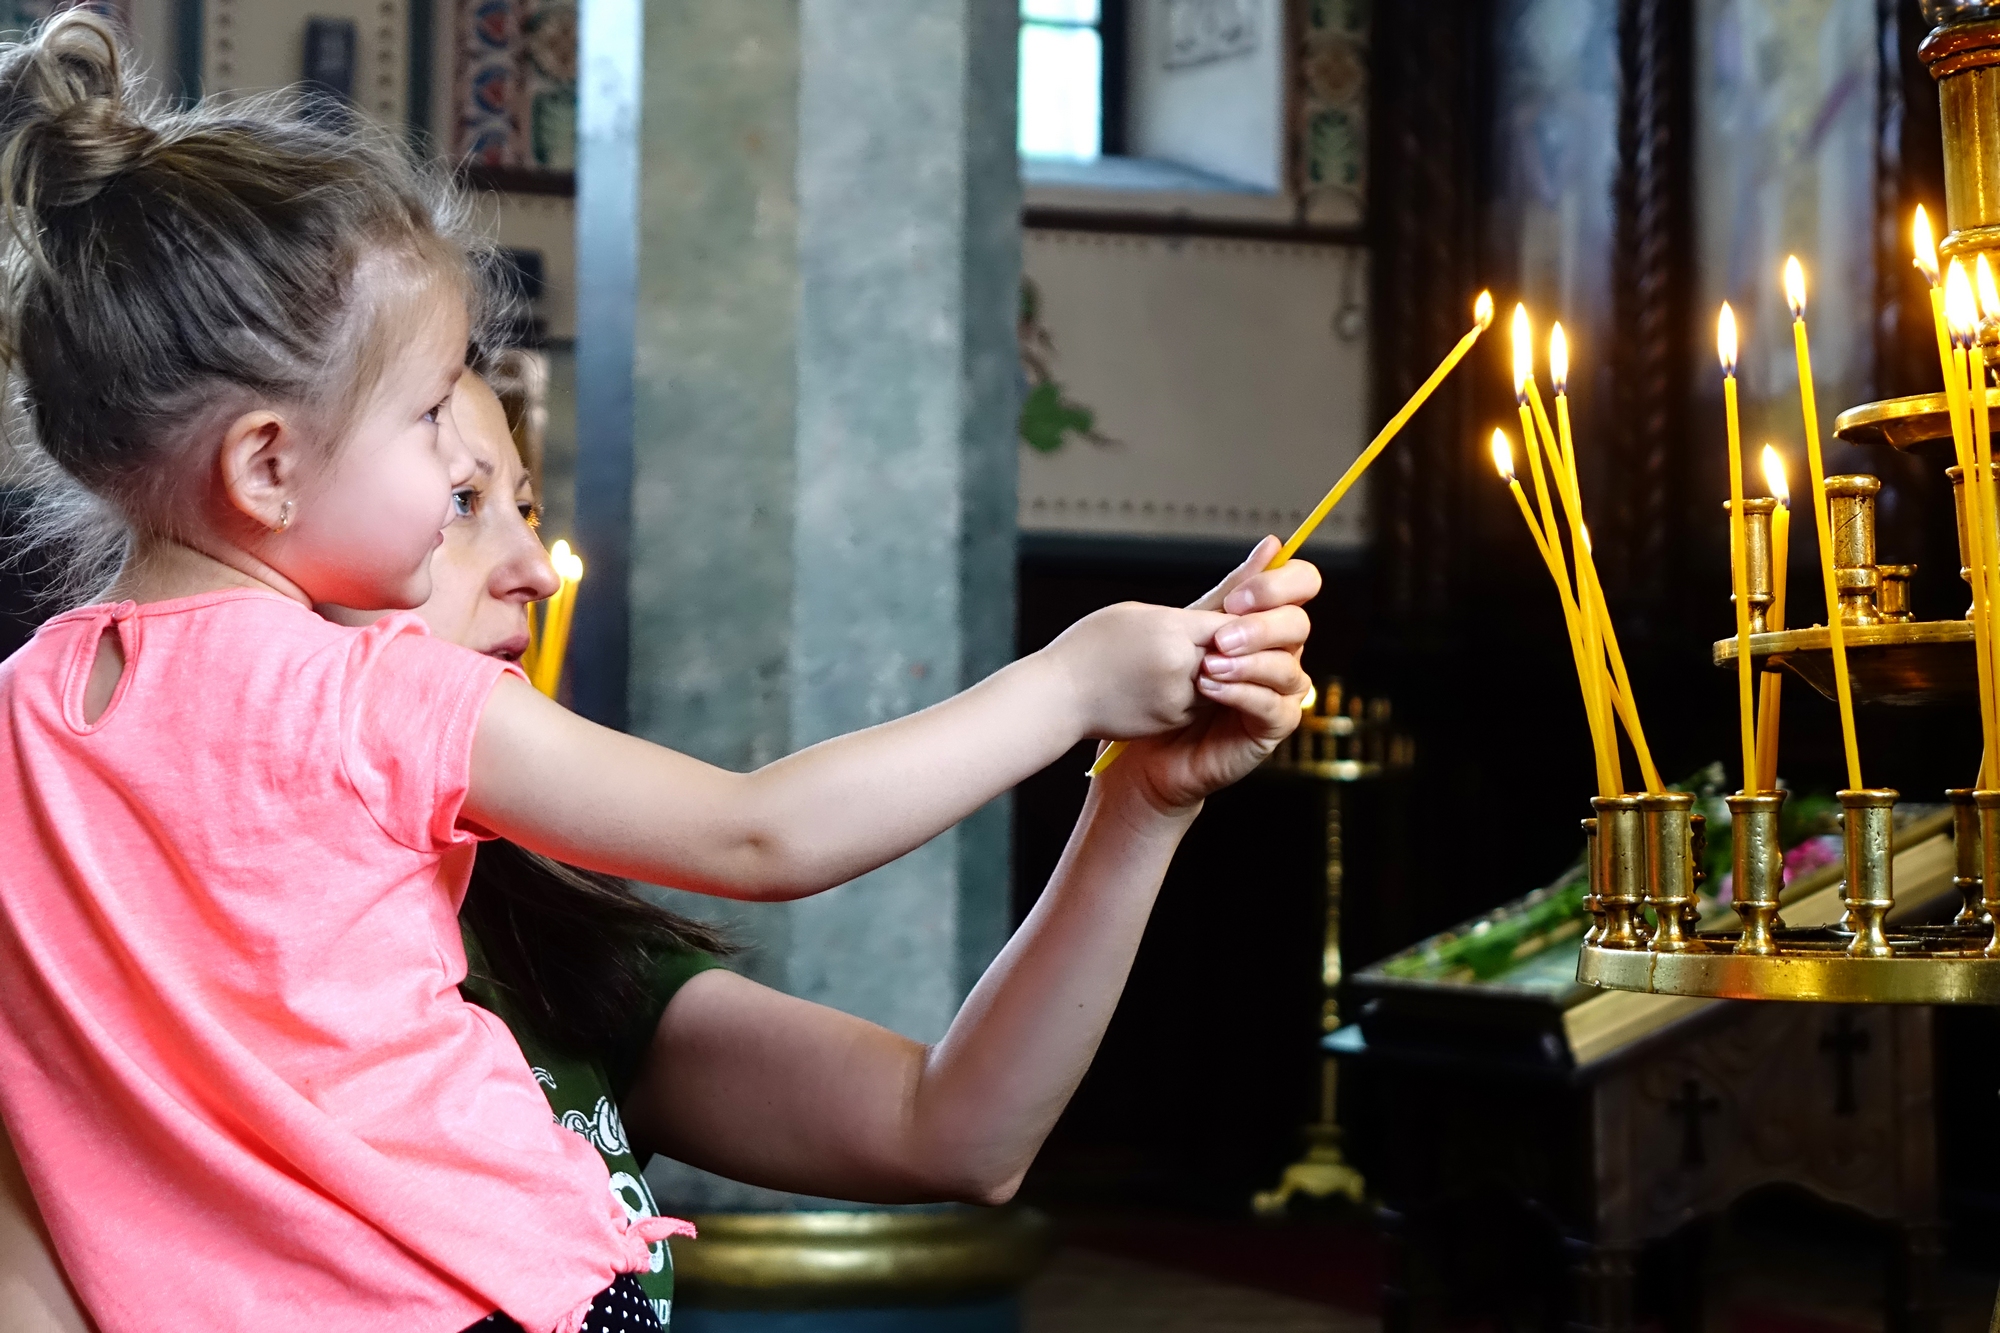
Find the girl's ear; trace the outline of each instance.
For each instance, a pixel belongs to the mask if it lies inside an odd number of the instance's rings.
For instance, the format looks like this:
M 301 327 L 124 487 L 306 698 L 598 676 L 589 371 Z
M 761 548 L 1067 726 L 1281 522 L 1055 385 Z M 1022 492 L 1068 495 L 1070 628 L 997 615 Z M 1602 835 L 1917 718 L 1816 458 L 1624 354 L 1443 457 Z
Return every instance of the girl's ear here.
M 232 508 L 265 529 L 278 532 L 289 526 L 305 471 L 304 443 L 280 414 L 259 409 L 234 418 L 225 429 L 218 461 L 224 490 Z

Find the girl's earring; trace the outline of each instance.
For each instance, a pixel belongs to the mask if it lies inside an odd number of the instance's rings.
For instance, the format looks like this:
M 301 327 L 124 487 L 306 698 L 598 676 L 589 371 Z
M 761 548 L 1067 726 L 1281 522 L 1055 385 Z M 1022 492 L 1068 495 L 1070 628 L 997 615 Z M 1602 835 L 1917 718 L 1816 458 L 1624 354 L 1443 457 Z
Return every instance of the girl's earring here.
M 279 521 L 274 531 L 282 533 L 288 529 L 292 520 L 293 501 L 288 499 L 282 503 Z

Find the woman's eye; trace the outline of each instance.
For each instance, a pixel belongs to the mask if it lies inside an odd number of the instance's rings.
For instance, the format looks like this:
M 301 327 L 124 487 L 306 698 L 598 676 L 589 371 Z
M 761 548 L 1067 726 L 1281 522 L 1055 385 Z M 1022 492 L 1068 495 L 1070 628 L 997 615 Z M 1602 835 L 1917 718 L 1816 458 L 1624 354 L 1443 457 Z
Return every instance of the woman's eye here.
M 525 523 L 532 529 L 539 529 L 540 523 L 540 513 L 538 507 L 532 503 L 524 503 L 518 506 L 519 512 Z
M 478 509 L 478 493 L 476 489 L 468 487 L 456 490 L 452 494 L 452 510 L 454 518 L 472 518 Z
M 440 401 L 425 412 L 422 419 L 427 423 L 436 424 L 449 399 Z

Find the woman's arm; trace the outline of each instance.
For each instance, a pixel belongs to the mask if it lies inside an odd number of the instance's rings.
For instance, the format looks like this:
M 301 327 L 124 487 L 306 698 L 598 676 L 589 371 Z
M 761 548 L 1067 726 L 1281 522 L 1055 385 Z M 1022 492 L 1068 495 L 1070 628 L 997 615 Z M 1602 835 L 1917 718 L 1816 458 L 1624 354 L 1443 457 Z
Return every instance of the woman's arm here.
M 968 998 L 943 1041 L 931 1049 L 874 1024 L 716 969 L 693 977 L 669 1003 L 622 1113 L 636 1145 L 751 1184 L 809 1194 L 882 1203 L 938 1201 L 1004 1202 L 1013 1191 L 1087 1069 L 1119 998 L 1168 862 L 1194 814 L 1162 815 L 1130 785 L 1099 782 L 1092 792 L 1060 865 L 1033 910 Z
M 1124 985 L 1168 864 L 1206 794 L 1243 776 L 1295 727 L 1307 685 L 1292 647 L 1221 669 L 1231 707 L 1171 738 L 1142 742 L 1093 786 L 1060 864 L 1025 922 L 983 975 L 940 1043 L 928 1048 L 873 1024 L 715 970 L 695 977 L 668 1003 L 623 1114 L 636 1145 L 751 1183 L 804 1193 L 877 1202 L 1005 1201 L 1012 1193 L 1092 1060 Z M 1308 599 L 1318 576 L 1309 569 L 1282 579 L 1264 575 L 1244 595 Z
M 94 1333 L 94 1327 L 78 1305 L 56 1256 L 10 1140 L 0 1129 L 0 1328 L 10 1333 Z
M 731 773 L 589 723 L 509 678 L 496 687 L 478 726 L 465 818 L 533 850 L 629 878 L 731 897 L 778 900 L 804 896 L 840 884 L 916 848 L 1055 759 L 1084 737 L 1137 738 L 1197 724 L 1231 699 L 1228 670 L 1276 656 L 1305 638 L 1306 614 L 1290 601 L 1268 601 L 1230 613 L 1125 604 L 1080 620 L 1052 644 L 944 702 L 910 716 L 808 748 L 750 774 Z M 1318 587 L 1310 565 L 1293 565 L 1258 577 L 1274 588 Z M 1269 559 L 1267 538 L 1245 569 Z

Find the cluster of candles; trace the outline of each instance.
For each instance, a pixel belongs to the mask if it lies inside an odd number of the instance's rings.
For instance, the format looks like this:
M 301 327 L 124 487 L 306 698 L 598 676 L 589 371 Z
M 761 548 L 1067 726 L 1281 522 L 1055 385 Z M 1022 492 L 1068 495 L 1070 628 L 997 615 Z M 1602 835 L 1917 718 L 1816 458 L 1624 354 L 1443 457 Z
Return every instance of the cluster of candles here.
M 2000 781 L 2000 700 L 1996 700 L 1995 632 L 2000 632 L 2000 531 L 1997 527 L 1985 358 L 1980 346 L 1980 329 L 2000 323 L 2000 289 L 1984 252 L 1975 258 L 1977 296 L 1963 263 L 1956 257 L 1942 274 L 1927 216 L 1919 206 L 1913 223 L 1914 263 L 1929 285 L 1936 340 L 1958 466 L 1962 476 L 1966 557 L 1973 596 L 1973 618 L 1982 739 L 1981 789 Z
M 550 560 L 560 579 L 560 587 L 541 605 L 539 618 L 531 605 L 529 617 L 529 645 L 521 660 L 521 666 L 533 686 L 548 697 L 555 697 L 561 676 L 574 609 L 576 593 L 583 574 L 583 562 L 571 549 L 567 541 L 558 539 L 550 550 Z
M 1556 409 L 1553 428 L 1534 375 L 1531 333 L 1526 309 L 1517 305 L 1514 320 L 1516 394 L 1537 503 L 1532 509 L 1515 474 L 1512 444 L 1503 429 L 1493 431 L 1492 454 L 1559 592 L 1596 758 L 1600 796 L 1624 795 L 1617 726 L 1623 724 L 1650 794 L 1664 790 L 1652 762 L 1593 562 L 1578 488 L 1566 393 L 1567 347 L 1560 323 L 1550 330 L 1548 362 Z M 1938 352 L 1966 504 L 1966 552 L 1972 591 L 1983 744 L 1982 784 L 2000 772 L 2000 506 L 1996 494 L 1980 329 L 2000 324 L 2000 286 L 1984 253 L 1976 256 L 1973 278 L 1956 257 L 1942 274 L 1927 216 L 1919 206 L 1913 227 L 1916 266 L 1930 285 Z M 1773 670 L 1757 681 L 1751 652 L 1744 481 L 1736 380 L 1738 336 L 1734 313 L 1725 301 L 1718 315 L 1717 346 L 1723 377 L 1728 453 L 1730 547 L 1737 636 L 1738 705 L 1745 794 L 1775 791 L 1782 678 Z M 1839 596 L 1808 335 L 1804 272 L 1796 257 L 1787 258 L 1782 279 L 1790 313 L 1832 661 L 1849 789 L 1863 789 Z M 1791 502 L 1783 461 L 1768 443 L 1761 463 L 1775 505 L 1772 521 L 1773 573 L 1767 629 L 1784 629 Z M 1557 519 L 1558 506 L 1569 533 L 1566 551 Z
M 1566 395 L 1567 351 L 1560 323 L 1551 328 L 1548 364 L 1555 394 L 1556 422 L 1552 429 L 1533 371 L 1530 325 L 1525 308 L 1517 306 L 1514 323 L 1516 396 L 1540 514 L 1531 508 L 1514 473 L 1512 446 L 1503 429 L 1495 429 L 1492 444 L 1495 465 L 1506 482 L 1559 591 L 1596 758 L 1600 796 L 1625 795 L 1617 740 L 1619 723 L 1633 746 L 1648 793 L 1664 791 L 1652 761 L 1596 573 L 1578 491 Z M 1718 315 L 1717 346 L 1723 377 L 1728 453 L 1730 547 L 1737 636 L 1738 705 L 1745 795 L 1775 790 L 1782 679 L 1772 670 L 1756 681 L 1750 645 L 1750 598 L 1747 583 L 1744 476 L 1737 393 L 1738 334 L 1734 313 L 1725 301 Z M 1838 592 L 1805 310 L 1804 270 L 1795 256 L 1784 265 L 1783 284 L 1793 322 L 1794 347 L 1825 599 L 1830 611 L 1827 625 L 1850 789 L 1863 789 Z M 1953 261 L 1953 279 L 1937 291 L 1935 254 L 1921 208 L 1918 212 L 1919 265 L 1933 281 L 1939 343 L 1962 461 L 1972 457 L 1964 416 L 1978 415 L 1977 437 L 1985 439 L 1984 413 L 1967 414 L 1961 407 L 1969 392 L 1967 349 L 1976 346 L 1976 328 L 1962 266 Z M 1784 628 L 1791 501 L 1783 461 L 1768 443 L 1761 458 L 1767 486 L 1776 502 L 1772 526 L 1774 566 L 1767 628 Z M 1995 753 L 1996 736 L 1990 647 L 1981 628 L 1981 678 L 1989 757 Z M 1545 476 L 1546 462 L 1571 539 L 1565 553 Z M 1953 284 L 1965 288 L 1965 321 L 1946 320 Z M 1982 511 L 1991 522 L 1992 476 L 1987 469 Z M 1974 354 L 1971 371 L 1983 385 L 1983 367 Z M 1974 555 L 1974 567 L 1999 580 L 1993 565 L 1981 566 Z M 1995 604 L 2000 606 L 2000 580 L 1990 585 Z M 1995 295 L 1988 315 L 2000 314 L 2000 294 Z M 1981 256 L 1981 277 L 1991 286 L 1991 274 Z
M 1600 796 L 1622 795 L 1626 791 L 1617 736 L 1620 724 L 1631 743 L 1648 793 L 1665 790 L 1646 741 L 1633 692 L 1595 566 L 1578 483 L 1567 392 L 1568 370 L 1567 340 L 1559 323 L 1551 328 L 1548 360 L 1556 410 L 1553 428 L 1534 373 L 1531 324 L 1525 306 L 1517 304 L 1513 319 L 1515 391 L 1537 504 L 1532 509 L 1515 474 L 1511 444 L 1503 429 L 1494 430 L 1492 445 L 1495 466 L 1505 480 L 1558 591 L 1590 731 Z M 1558 504 L 1568 532 L 1567 549 L 1557 515 Z

